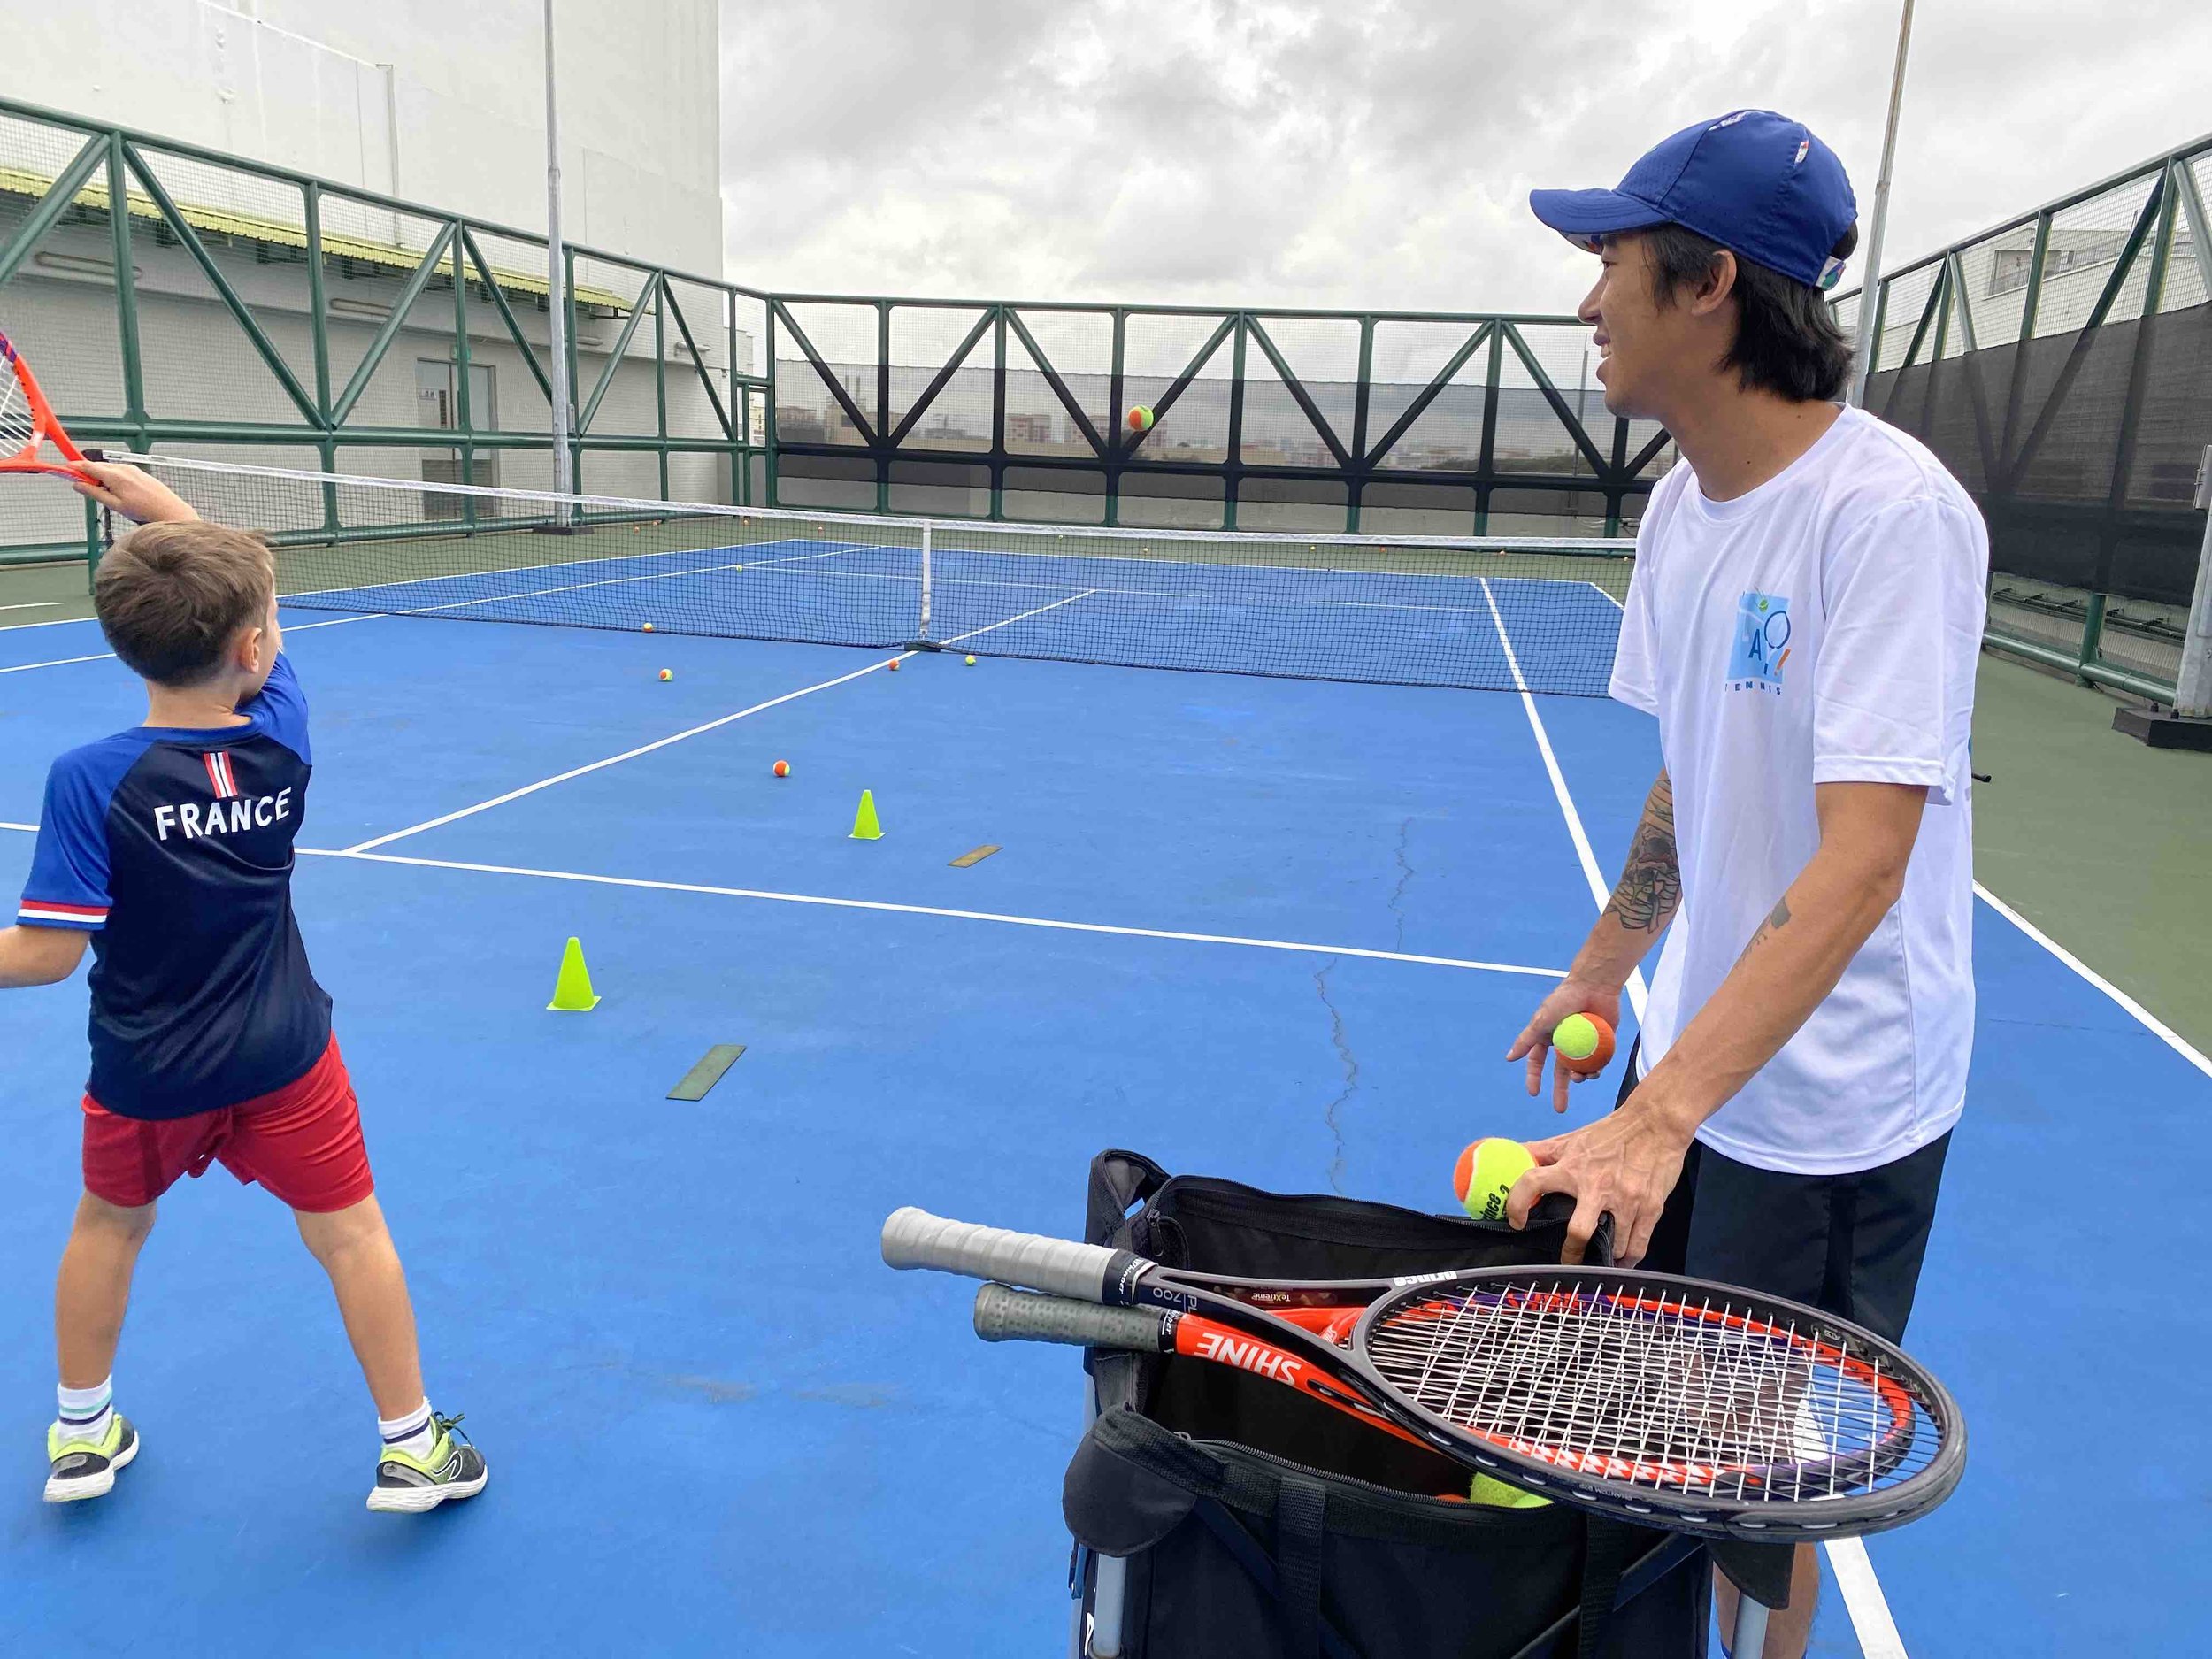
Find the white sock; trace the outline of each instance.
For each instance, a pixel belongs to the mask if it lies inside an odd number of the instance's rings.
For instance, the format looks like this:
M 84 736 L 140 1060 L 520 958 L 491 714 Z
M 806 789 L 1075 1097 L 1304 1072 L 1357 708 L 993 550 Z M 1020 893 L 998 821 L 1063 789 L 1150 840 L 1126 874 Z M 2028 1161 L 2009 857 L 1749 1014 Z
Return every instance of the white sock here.
M 93 1387 L 81 1390 L 58 1386 L 57 1392 L 58 1413 L 57 1425 L 65 1440 L 99 1442 L 107 1432 L 113 1418 L 111 1376 Z
M 379 1429 L 386 1449 L 402 1451 L 419 1458 L 426 1458 L 436 1442 L 438 1430 L 427 1398 L 416 1409 L 394 1419 L 379 1419 Z

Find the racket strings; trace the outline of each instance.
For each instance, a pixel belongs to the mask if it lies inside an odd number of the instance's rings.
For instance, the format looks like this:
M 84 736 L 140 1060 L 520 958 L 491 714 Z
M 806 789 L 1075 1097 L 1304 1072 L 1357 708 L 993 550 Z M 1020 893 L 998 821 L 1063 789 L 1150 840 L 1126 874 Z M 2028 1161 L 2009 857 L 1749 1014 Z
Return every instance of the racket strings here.
M 1842 1338 L 1762 1321 L 1747 1308 L 1708 1301 L 1686 1303 L 1561 1284 L 1501 1291 L 1431 1292 L 1384 1312 L 1367 1333 L 1366 1357 L 1394 1391 L 1447 1421 L 1493 1441 L 1588 1474 L 1738 1499 L 1802 1501 L 1891 1485 L 1932 1461 L 1939 1438 L 1932 1418 L 1905 1386 Z
M 15 369 L 12 357 L 0 353 L 0 453 L 13 455 L 32 445 L 38 436 L 35 418 L 27 395 Z

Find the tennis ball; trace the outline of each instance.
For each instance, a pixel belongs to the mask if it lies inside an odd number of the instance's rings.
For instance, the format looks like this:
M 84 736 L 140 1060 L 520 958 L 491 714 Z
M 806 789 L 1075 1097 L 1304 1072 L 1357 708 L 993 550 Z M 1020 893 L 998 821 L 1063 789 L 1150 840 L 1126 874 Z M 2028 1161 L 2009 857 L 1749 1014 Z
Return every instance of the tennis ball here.
M 1583 1076 L 1594 1075 L 1603 1070 L 1615 1051 L 1615 1035 L 1609 1025 L 1601 1018 L 1586 1013 L 1570 1016 L 1556 1025 L 1552 1033 L 1552 1044 L 1571 1071 Z
M 971 653 L 964 657 L 965 665 L 972 666 L 977 664 L 978 658 Z
M 1471 1142 L 1460 1155 L 1454 1172 L 1454 1188 L 1467 1213 L 1479 1219 L 1500 1221 L 1505 1218 L 1507 1195 L 1521 1175 L 1532 1167 L 1534 1161 L 1524 1145 L 1512 1140 L 1492 1137 Z
M 788 761 L 779 759 L 773 763 L 772 770 L 773 775 L 778 778 L 788 777 L 791 769 Z
M 1131 431 L 1140 433 L 1148 431 L 1156 424 L 1155 411 L 1149 406 L 1139 405 L 1132 407 L 1127 415 L 1127 423 Z
M 661 681 L 668 681 L 672 680 L 672 671 L 664 668 L 659 671 L 658 677 Z
M 649 620 L 642 625 L 642 632 L 650 633 L 654 631 L 654 626 Z
M 895 658 L 888 660 L 887 666 L 891 672 L 897 672 L 901 665 L 900 659 Z
M 1537 1494 L 1526 1491 L 1485 1474 L 1477 1473 L 1471 1481 L 1468 1496 L 1470 1502 L 1488 1506 L 1519 1509 L 1548 1506 L 1551 1501 Z

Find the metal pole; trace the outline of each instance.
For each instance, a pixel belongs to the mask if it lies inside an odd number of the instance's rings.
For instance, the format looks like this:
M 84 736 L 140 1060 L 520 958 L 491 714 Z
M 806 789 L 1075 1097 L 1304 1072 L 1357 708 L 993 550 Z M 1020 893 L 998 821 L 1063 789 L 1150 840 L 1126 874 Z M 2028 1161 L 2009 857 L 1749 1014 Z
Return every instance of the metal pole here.
M 544 39 L 548 200 L 549 320 L 551 364 L 551 434 L 553 442 L 555 488 L 562 494 L 572 493 L 574 483 L 571 442 L 571 396 L 565 325 L 566 293 L 565 251 L 561 227 L 561 173 L 555 73 L 554 0 L 544 0 Z
M 1904 0 L 1881 160 L 1860 296 L 1855 366 L 1849 401 L 1853 406 L 1863 406 L 1874 346 L 1872 337 L 1879 290 L 1883 241 L 1890 192 L 1895 141 L 1907 71 L 1914 0 Z
M 2212 514 L 2208 512 L 2182 657 L 2177 675 L 2174 708 L 2175 714 L 2188 718 L 2212 718 Z M 2212 509 L 2212 445 L 2205 449 L 2198 475 L 2194 503 L 2199 508 Z

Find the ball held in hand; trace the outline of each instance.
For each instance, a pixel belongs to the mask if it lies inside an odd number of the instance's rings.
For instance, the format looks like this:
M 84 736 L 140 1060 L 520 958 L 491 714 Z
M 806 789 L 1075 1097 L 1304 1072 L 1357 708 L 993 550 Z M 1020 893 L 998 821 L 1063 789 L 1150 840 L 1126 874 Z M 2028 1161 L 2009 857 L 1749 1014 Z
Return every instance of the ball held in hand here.
M 1461 1153 L 1453 1175 L 1455 1190 L 1467 1213 L 1479 1219 L 1499 1222 L 1506 1218 L 1506 1197 L 1520 1176 L 1534 1166 L 1534 1160 L 1523 1144 L 1508 1139 L 1491 1137 L 1473 1141 Z
M 1571 1071 L 1586 1077 L 1601 1071 L 1615 1052 L 1615 1033 L 1602 1018 L 1586 1013 L 1570 1016 L 1556 1025 L 1552 1033 L 1552 1045 Z

